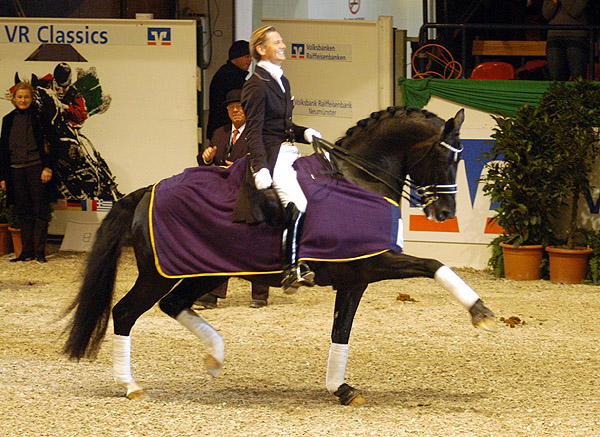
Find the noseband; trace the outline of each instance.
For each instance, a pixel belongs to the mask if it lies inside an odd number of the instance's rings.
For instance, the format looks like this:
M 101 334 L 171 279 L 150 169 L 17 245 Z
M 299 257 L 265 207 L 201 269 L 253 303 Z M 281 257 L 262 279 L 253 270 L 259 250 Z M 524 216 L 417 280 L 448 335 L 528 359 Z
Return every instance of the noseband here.
M 411 206 L 423 209 L 430 205 L 439 199 L 440 194 L 457 194 L 457 184 L 440 185 L 436 184 L 428 185 L 423 187 L 416 184 L 411 180 L 407 181 L 403 180 L 348 150 L 320 138 L 313 137 L 313 147 L 321 162 L 330 169 L 327 173 L 343 176 L 336 163 L 337 158 L 344 161 L 367 174 L 388 187 L 396 194 L 409 202 Z M 457 162 L 460 154 L 463 150 L 463 146 L 456 148 L 443 141 L 435 141 L 425 154 L 423 154 L 423 158 L 429 154 L 438 144 L 454 153 L 454 162 Z M 418 196 L 414 196 L 411 192 L 406 190 L 405 187 L 411 188 L 417 192 Z M 413 168 L 422 160 L 420 159 L 410 167 Z M 400 191 L 397 189 L 393 182 L 402 187 Z M 311 178 L 316 179 L 314 173 Z
M 421 208 L 425 208 L 439 199 L 439 195 L 452 195 L 457 193 L 457 184 L 456 184 L 429 185 L 421 187 L 416 185 L 415 189 L 422 202 Z M 438 144 L 454 153 L 454 162 L 457 162 L 460 154 L 463 150 L 462 143 L 460 148 L 456 148 L 443 141 L 437 141 L 431 148 Z M 413 167 L 417 164 L 416 162 Z

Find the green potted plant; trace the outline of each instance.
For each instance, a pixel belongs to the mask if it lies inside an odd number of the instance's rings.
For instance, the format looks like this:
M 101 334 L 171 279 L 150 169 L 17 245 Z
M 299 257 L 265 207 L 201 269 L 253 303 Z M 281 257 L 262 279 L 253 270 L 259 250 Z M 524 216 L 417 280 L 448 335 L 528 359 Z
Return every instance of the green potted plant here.
M 10 234 L 8 230 L 8 219 L 7 212 L 6 192 L 0 187 L 0 255 L 4 255 L 11 252 L 11 241 Z
M 600 151 L 598 128 L 600 124 L 600 86 L 592 81 L 578 80 L 572 83 L 558 82 L 553 83 L 546 92 L 540 102 L 540 106 L 550 117 L 550 125 L 551 141 L 548 145 L 558 156 L 560 179 L 555 182 L 563 188 L 563 204 L 567 207 L 563 209 L 562 221 L 555 226 L 556 231 L 566 243 L 559 246 L 550 246 L 545 249 L 549 252 L 550 266 L 550 279 L 554 282 L 581 283 L 585 277 L 589 256 L 593 251 L 589 248 L 576 246 L 579 231 L 578 220 L 580 199 L 591 189 L 590 177 L 594 163 Z
M 497 125 L 492 136 L 496 140 L 487 154 L 483 157 L 493 161 L 488 165 L 488 172 L 480 180 L 484 185 L 484 192 L 498 205 L 494 218 L 505 231 L 491 243 L 494 248 L 490 261 L 499 273 L 498 264 L 503 259 L 505 270 L 507 266 L 507 252 L 530 245 L 546 247 L 565 243 L 573 252 L 577 233 L 578 200 L 590 189 L 589 175 L 595 158 L 599 150 L 596 126 L 600 126 L 600 87 L 593 82 L 580 80 L 573 82 L 556 82 L 551 84 L 536 106 L 525 105 L 513 116 L 494 116 Z M 521 259 L 516 265 L 521 266 L 525 263 Z M 500 257 L 499 245 L 503 248 Z
M 8 230 L 10 231 L 13 248 L 16 258 L 21 254 L 22 246 L 21 233 L 16 205 L 12 204 L 7 207 L 6 212 L 8 223 Z
M 553 229 L 548 217 L 558 217 L 558 205 L 562 200 L 562 191 L 558 189 L 554 181 L 558 172 L 558 158 L 546 145 L 550 140 L 547 114 L 537 106 L 524 105 L 514 116 L 492 116 L 497 124 L 492 134 L 493 142 L 489 151 L 483 154 L 483 158 L 490 161 L 487 166 L 487 173 L 483 174 L 480 180 L 485 195 L 489 196 L 496 206 L 494 219 L 503 230 L 502 234 L 491 242 L 492 256 L 489 263 L 497 275 L 519 280 L 541 279 L 542 273 L 541 267 L 544 247 L 553 242 Z

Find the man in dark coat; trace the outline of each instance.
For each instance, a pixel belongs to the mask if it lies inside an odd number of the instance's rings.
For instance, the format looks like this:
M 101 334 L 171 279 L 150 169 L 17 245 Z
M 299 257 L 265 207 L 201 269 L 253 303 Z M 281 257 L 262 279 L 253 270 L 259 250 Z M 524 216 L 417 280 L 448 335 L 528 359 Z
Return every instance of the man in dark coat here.
M 220 127 L 230 123 L 230 119 L 223 103 L 226 99 L 227 93 L 232 90 L 237 89 L 242 89 L 244 83 L 251 63 L 251 57 L 249 53 L 249 45 L 248 41 L 240 40 L 233 43 L 229 51 L 229 60 L 216 72 L 211 81 L 209 89 L 209 116 L 206 131 L 206 135 L 207 139 L 211 139 L 215 130 Z
M 198 158 L 198 165 L 224 165 L 229 166 L 236 160 L 245 156 L 248 152 L 248 147 L 246 139 L 243 133 L 245 129 L 246 119 L 241 103 L 241 89 L 235 89 L 228 93 L 223 105 L 226 109 L 228 115 L 229 123 L 215 130 L 208 146 Z
M 246 119 L 241 103 L 241 90 L 237 89 L 229 92 L 224 103 L 227 109 L 230 123 L 215 130 L 209 145 L 197 159 L 199 165 L 230 165 L 236 160 L 245 156 L 248 152 L 248 145 L 244 134 Z M 208 309 L 217 308 L 217 298 L 226 298 L 228 282 L 225 282 L 215 289 L 197 300 L 196 305 Z M 251 282 L 252 298 L 250 308 L 260 308 L 267 305 L 269 290 L 267 285 Z

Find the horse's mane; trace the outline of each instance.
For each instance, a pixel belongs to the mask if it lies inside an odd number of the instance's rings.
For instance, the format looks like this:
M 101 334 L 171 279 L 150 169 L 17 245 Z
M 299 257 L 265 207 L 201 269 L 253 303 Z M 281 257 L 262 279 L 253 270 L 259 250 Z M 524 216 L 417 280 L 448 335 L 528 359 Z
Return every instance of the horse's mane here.
M 391 147 L 395 148 L 403 145 L 419 143 L 438 135 L 444 125 L 444 120 L 429 111 L 407 106 L 394 106 L 383 110 L 371 113 L 369 118 L 359 120 L 356 125 L 347 130 L 345 136 L 337 140 L 335 144 L 346 149 L 351 149 L 360 144 L 361 148 L 382 151 L 382 148 Z

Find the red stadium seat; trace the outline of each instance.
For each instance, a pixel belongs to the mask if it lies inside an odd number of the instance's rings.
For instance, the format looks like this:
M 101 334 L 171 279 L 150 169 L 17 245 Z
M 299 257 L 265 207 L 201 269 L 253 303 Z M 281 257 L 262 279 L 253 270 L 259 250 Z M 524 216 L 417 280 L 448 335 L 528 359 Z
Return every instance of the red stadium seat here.
M 472 72 L 470 79 L 504 80 L 513 79 L 514 77 L 514 68 L 511 64 L 503 62 L 483 62 L 475 67 Z

